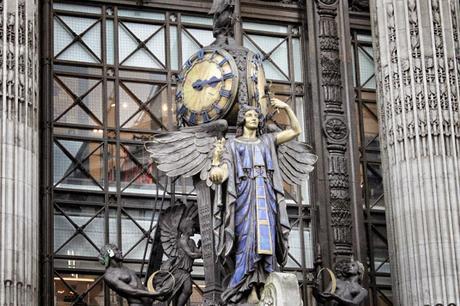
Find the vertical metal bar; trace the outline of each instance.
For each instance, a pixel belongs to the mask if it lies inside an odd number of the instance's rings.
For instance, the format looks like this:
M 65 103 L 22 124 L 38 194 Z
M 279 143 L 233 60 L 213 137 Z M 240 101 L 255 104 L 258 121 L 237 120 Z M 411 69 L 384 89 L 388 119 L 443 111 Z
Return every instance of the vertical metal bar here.
M 40 31 L 40 50 L 43 57 L 41 60 L 41 70 L 42 70 L 40 83 L 41 95 L 40 119 L 42 128 L 41 133 L 40 159 L 42 162 L 40 168 L 42 180 L 40 188 L 41 208 L 41 242 L 40 240 L 41 258 L 40 273 L 42 277 L 40 284 L 41 300 L 43 305 L 52 305 L 54 298 L 53 273 L 53 229 L 54 225 L 53 218 L 53 194 L 52 185 L 53 172 L 52 147 L 51 122 L 53 105 L 52 98 L 52 51 L 53 42 L 52 27 L 53 23 L 52 0 L 42 0 L 41 7 L 41 11 L 43 18 L 41 18 L 41 28 L 46 30 Z
M 121 188 L 120 157 L 121 144 L 120 143 L 120 121 L 119 117 L 120 107 L 120 95 L 119 90 L 120 86 L 119 73 L 119 26 L 118 7 L 114 7 L 114 42 L 115 46 L 114 59 L 114 74 L 115 78 L 114 82 L 115 104 L 115 119 L 116 141 L 116 154 L 115 152 L 116 160 L 116 196 L 117 212 L 116 216 L 117 220 L 117 243 L 120 248 L 124 251 L 122 248 L 122 239 L 121 235 L 122 233 L 121 210 L 122 203 L 121 198 Z

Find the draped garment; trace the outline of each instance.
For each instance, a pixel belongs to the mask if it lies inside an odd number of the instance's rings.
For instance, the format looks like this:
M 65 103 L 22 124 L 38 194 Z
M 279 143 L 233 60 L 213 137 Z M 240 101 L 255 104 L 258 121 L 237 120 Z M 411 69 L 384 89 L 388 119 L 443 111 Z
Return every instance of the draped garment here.
M 225 216 L 219 240 L 218 254 L 225 257 L 230 256 L 234 263 L 234 271 L 228 282 L 228 286 L 222 295 L 223 301 L 237 303 L 242 296 L 254 286 L 263 284 L 270 273 L 277 269 L 276 262 L 284 266 L 287 257 L 289 226 L 284 198 L 282 182 L 276 156 L 275 134 L 264 134 L 258 138 L 251 140 L 239 138 L 229 139 L 226 144 L 224 159 L 228 166 L 229 174 L 225 195 Z

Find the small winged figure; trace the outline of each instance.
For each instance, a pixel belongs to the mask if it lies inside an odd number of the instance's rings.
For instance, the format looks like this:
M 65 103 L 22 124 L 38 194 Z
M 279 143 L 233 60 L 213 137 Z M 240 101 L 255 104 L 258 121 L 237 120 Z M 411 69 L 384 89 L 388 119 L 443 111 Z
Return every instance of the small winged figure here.
M 302 132 L 299 122 L 289 105 L 274 97 L 271 101 L 273 108 L 285 111 L 290 121 L 290 128 L 267 133 L 264 117 L 259 108 L 247 105 L 240 105 L 237 122 L 237 131 L 235 136 L 222 140 L 227 127 L 226 121 L 220 120 L 195 127 L 187 127 L 175 132 L 161 134 L 145 145 L 159 167 L 168 176 L 199 176 L 201 180 L 206 180 L 209 185 L 214 184 L 215 191 L 213 214 L 214 240 L 216 253 L 231 271 L 225 285 L 227 289 L 222 294 L 223 303 L 257 303 L 262 287 L 269 274 L 277 269 L 277 265 L 286 265 L 288 249 L 288 237 L 290 229 L 284 196 L 283 181 L 292 184 L 300 184 L 313 169 L 317 156 L 312 154 L 308 146 L 294 140 Z
M 190 237 L 194 234 L 195 223 L 195 219 L 197 215 L 197 210 L 196 206 L 186 206 L 181 204 L 170 207 L 166 210 L 160 218 L 159 226 L 163 250 L 168 258 L 161 266 L 159 272 L 163 272 L 154 275 L 153 286 L 157 290 L 170 292 L 162 301 L 168 300 L 174 306 L 185 306 L 192 293 L 192 280 L 190 274 L 192 270 L 194 260 L 202 257 L 201 250 Z M 171 276 L 173 280 L 171 285 Z

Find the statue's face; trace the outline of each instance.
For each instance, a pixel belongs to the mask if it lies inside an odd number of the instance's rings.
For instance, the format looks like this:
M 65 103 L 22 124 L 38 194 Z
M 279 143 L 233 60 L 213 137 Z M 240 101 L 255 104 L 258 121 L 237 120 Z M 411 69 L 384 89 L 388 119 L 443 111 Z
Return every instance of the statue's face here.
M 113 248 L 115 249 L 112 249 L 113 254 L 112 258 L 116 260 L 122 260 L 123 258 L 122 251 L 117 248 Z
M 358 274 L 359 270 L 358 264 L 356 262 L 353 262 L 349 263 L 347 267 L 347 271 L 346 272 L 353 275 Z
M 250 110 L 245 113 L 245 127 L 252 130 L 257 129 L 259 125 L 259 114 L 254 110 Z

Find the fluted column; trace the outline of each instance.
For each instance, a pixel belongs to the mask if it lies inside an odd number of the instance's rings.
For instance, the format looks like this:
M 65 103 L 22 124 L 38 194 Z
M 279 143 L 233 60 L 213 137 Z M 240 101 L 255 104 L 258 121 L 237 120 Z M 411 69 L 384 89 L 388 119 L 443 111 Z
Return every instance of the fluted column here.
M 0 89 L 0 237 L 0 305 L 38 305 L 38 233 L 39 229 L 38 216 L 39 199 L 38 170 L 38 54 L 37 0 L 1 0 L 0 5 Z
M 378 81 L 378 94 L 381 128 L 381 142 L 387 211 L 387 223 L 390 234 L 390 252 L 395 295 L 395 305 L 411 306 L 415 305 L 460 304 L 460 150 L 459 94 L 460 90 L 460 50 L 459 35 L 460 5 L 458 0 L 371 0 Z

